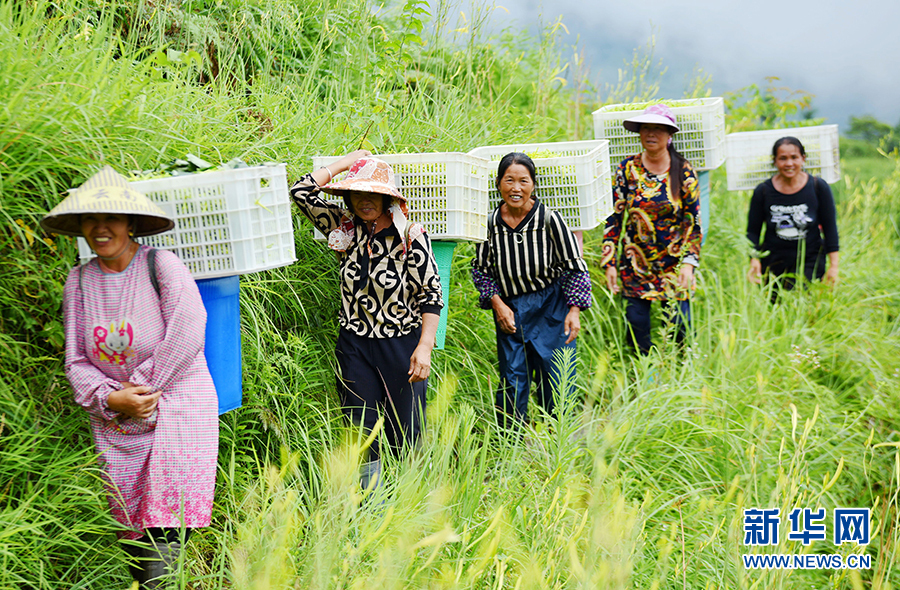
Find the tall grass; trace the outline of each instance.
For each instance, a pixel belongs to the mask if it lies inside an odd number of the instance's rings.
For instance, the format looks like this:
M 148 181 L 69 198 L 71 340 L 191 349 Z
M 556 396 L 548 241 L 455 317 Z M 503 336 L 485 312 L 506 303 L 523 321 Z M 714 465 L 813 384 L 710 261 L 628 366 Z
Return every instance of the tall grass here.
M 344 428 L 334 389 L 337 282 L 335 258 L 311 240 L 309 224 L 296 216 L 298 264 L 241 279 L 244 407 L 223 416 L 214 523 L 194 534 L 181 572 L 193 588 L 697 588 L 898 587 L 900 398 L 898 254 L 899 173 L 877 177 L 850 177 L 838 188 L 843 283 L 833 291 L 817 285 L 770 301 L 770 293 L 746 282 L 743 226 L 749 195 L 725 192 L 721 172 L 713 175 L 711 228 L 694 305 L 696 338 L 682 354 L 665 343 L 649 358 L 635 359 L 627 350 L 621 302 L 607 295 L 598 279 L 599 230 L 586 233 L 587 257 L 595 279 L 595 306 L 583 315 L 576 376 L 578 403 L 558 422 L 542 416 L 516 436 L 497 427 L 492 413 L 496 375 L 493 324 L 467 277 L 472 246 L 461 246 L 452 266 L 447 348 L 435 353 L 423 447 L 408 457 L 386 459 L 384 486 L 371 493 L 357 488 L 357 465 L 365 440 Z M 366 146 L 376 151 L 439 151 L 530 139 L 573 139 L 591 106 L 552 80 L 563 66 L 552 25 L 537 39 L 507 32 L 488 38 L 484 14 L 469 15 L 468 26 L 448 31 L 449 4 L 434 5 L 429 20 L 414 0 L 374 11 L 358 0 L 319 2 L 114 2 L 0 1 L 0 198 L 2 202 L 0 317 L 0 588 L 125 588 L 129 582 L 102 492 L 84 413 L 74 405 L 62 372 L 61 294 L 65 273 L 76 257 L 72 240 L 40 234 L 37 219 L 104 162 L 124 171 L 147 169 L 191 151 L 211 160 L 287 161 L 292 177 L 308 169 L 311 156 Z M 741 564 L 743 507 L 873 507 L 873 543 L 865 549 L 814 544 L 815 552 L 865 551 L 874 557 L 872 571 L 746 572 Z M 785 538 L 772 552 L 808 551 Z

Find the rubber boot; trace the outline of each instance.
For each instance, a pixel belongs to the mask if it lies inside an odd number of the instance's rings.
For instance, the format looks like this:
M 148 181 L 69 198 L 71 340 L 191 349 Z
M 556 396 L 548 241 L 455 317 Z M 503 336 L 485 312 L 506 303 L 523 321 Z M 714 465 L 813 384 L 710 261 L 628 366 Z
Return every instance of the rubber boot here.
M 146 581 L 146 572 L 143 567 L 143 547 L 129 544 L 122 544 L 123 549 L 129 557 L 128 564 L 129 570 L 133 580 L 137 581 L 141 589 Z
M 171 579 L 170 575 L 174 573 L 176 563 L 181 551 L 181 544 L 177 542 L 168 543 L 164 541 L 157 541 L 156 543 L 143 549 L 145 576 L 145 581 L 141 588 L 158 589 L 169 587 Z
M 376 459 L 371 461 L 365 462 L 360 465 L 360 484 L 363 491 L 376 491 L 381 485 L 381 459 Z

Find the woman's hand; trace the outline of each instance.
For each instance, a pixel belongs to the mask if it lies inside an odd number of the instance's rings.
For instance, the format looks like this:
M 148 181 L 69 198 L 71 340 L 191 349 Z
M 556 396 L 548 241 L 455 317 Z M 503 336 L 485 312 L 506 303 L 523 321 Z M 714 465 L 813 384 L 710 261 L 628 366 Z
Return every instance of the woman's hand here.
M 839 252 L 828 253 L 828 268 L 822 280 L 829 286 L 836 286 L 839 280 L 838 276 L 839 274 L 838 270 L 839 266 Z
M 750 263 L 750 267 L 748 271 L 747 276 L 748 281 L 754 284 L 761 284 L 761 276 L 762 272 L 761 267 L 761 261 L 756 258 L 751 258 Z
M 333 177 L 348 169 L 360 158 L 373 155 L 368 150 L 360 149 L 347 154 L 337 161 L 312 172 L 312 177 L 319 186 L 323 186 L 331 181 Z
M 107 400 L 107 407 L 113 411 L 134 418 L 145 419 L 150 417 L 157 408 L 160 391 L 152 392 L 152 388 L 145 386 L 135 386 L 125 381 L 122 389 L 110 393 Z
M 690 264 L 682 263 L 677 280 L 677 286 L 682 289 L 687 290 L 693 290 L 696 286 L 696 279 L 694 273 L 694 266 Z
M 516 334 L 515 315 L 511 308 L 503 302 L 499 295 L 494 295 L 491 301 L 495 316 L 496 322 L 504 333 L 509 334 Z
M 607 287 L 614 295 L 619 293 L 620 289 L 617 280 L 617 270 L 615 266 L 610 266 L 606 268 L 606 277 Z
M 369 150 L 359 149 L 347 154 L 331 167 L 338 170 L 333 174 L 337 174 L 348 169 L 359 159 L 363 157 L 371 156 L 372 154 Z
M 430 374 L 431 358 L 431 353 L 435 344 L 436 334 L 440 319 L 439 314 L 431 313 L 422 313 L 422 329 L 419 342 L 414 350 L 410 360 L 410 368 L 408 372 L 410 384 L 417 382 L 426 380 Z
M 565 344 L 569 344 L 576 339 L 581 329 L 580 320 L 580 308 L 577 306 L 571 306 L 569 311 L 566 316 L 564 321 L 565 333 L 567 337 Z
M 429 377 L 430 373 L 432 347 L 419 343 L 413 353 L 410 360 L 409 379 L 409 383 L 413 383 L 423 381 Z

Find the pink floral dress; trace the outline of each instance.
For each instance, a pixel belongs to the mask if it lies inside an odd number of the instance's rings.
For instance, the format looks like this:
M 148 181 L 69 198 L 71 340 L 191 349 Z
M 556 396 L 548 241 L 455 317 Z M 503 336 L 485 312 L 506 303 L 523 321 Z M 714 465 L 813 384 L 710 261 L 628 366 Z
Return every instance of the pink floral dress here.
M 93 437 L 107 484 L 111 511 L 115 519 L 127 528 L 119 537 L 135 539 L 149 527 L 208 527 L 214 494 L 218 441 L 217 397 L 204 355 L 206 313 L 196 284 L 185 267 L 172 252 L 157 251 L 156 270 L 160 291 L 158 296 L 151 282 L 147 261 L 148 248 L 142 245 L 127 269 L 120 273 L 105 273 L 95 260 L 70 272 L 65 288 L 66 374 L 73 388 L 76 402 L 89 413 Z M 107 407 L 108 394 L 121 388 L 121 381 L 162 391 L 155 414 L 144 421 L 117 414 Z

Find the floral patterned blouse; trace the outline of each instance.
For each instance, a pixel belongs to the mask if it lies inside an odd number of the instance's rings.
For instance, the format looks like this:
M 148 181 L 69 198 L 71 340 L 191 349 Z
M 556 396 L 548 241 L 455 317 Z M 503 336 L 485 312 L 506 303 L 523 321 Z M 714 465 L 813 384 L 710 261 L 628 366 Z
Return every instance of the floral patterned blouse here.
M 682 189 L 680 195 L 672 196 L 669 190 L 669 174 L 658 175 L 646 170 L 640 154 L 622 160 L 617 170 L 614 191 L 614 211 L 606 221 L 601 264 L 605 268 L 616 265 L 622 284 L 622 294 L 627 297 L 655 300 L 685 300 L 690 293 L 677 287 L 677 277 L 681 263 L 698 266 L 702 239 L 700 220 L 699 184 L 690 163 L 686 161 L 682 168 Z

